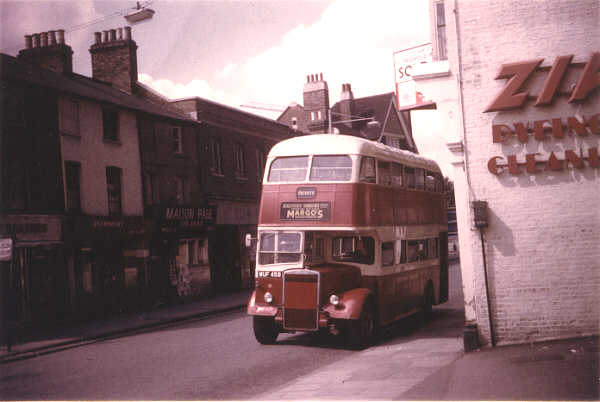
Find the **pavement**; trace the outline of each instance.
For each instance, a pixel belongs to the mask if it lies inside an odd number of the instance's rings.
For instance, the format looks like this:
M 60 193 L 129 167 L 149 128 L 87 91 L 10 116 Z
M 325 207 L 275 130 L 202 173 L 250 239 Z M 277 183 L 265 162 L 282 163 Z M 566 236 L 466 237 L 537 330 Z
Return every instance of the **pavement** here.
M 419 330 L 412 334 L 400 334 L 379 342 L 377 346 L 350 355 L 347 365 L 335 364 L 303 377 L 259 397 L 264 400 L 297 399 L 326 399 L 322 395 L 335 395 L 335 399 L 444 400 L 600 400 L 600 382 L 598 336 L 481 349 L 464 354 L 460 332 L 461 310 L 446 310 L 442 306 L 438 313 L 452 318 L 452 331 L 447 332 L 443 329 Z M 114 317 L 38 332 L 22 339 L 8 352 L 5 345 L 0 347 L 0 365 L 104 340 L 189 320 L 245 308 L 249 295 L 249 289 L 184 304 L 162 307 L 150 312 L 122 314 Z M 323 394 L 324 387 L 331 391 Z

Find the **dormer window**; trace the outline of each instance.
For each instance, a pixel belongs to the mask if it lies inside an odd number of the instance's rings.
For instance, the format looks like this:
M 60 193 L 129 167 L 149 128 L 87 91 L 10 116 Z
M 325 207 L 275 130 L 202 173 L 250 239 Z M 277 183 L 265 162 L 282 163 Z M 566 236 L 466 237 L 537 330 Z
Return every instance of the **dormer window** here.
M 298 126 L 297 117 L 293 117 L 291 120 L 291 124 L 293 129 L 296 130 L 298 129 Z

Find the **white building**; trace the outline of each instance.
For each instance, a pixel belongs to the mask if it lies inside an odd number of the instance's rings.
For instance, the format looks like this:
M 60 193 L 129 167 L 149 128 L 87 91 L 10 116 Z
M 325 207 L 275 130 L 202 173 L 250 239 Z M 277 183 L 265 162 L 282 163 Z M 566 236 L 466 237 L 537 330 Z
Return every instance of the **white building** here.
M 444 133 L 440 133 L 453 155 L 456 200 L 466 325 L 475 325 L 481 345 L 509 344 L 598 334 L 600 322 L 600 196 L 600 163 L 598 152 L 600 137 L 600 3 L 596 0 L 573 1 L 569 0 L 526 1 L 516 0 L 430 0 L 434 61 L 414 71 L 417 90 L 437 104 L 436 117 L 441 120 Z M 484 220 L 476 221 L 473 206 L 475 201 L 485 201 Z M 465 330 L 465 347 L 472 347 L 475 343 L 466 337 L 471 331 Z

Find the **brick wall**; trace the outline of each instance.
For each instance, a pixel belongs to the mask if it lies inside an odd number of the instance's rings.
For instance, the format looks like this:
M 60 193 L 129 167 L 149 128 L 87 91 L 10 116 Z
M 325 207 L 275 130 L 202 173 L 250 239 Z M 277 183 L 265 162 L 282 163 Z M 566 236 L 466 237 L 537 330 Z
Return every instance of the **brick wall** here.
M 137 43 L 130 38 L 116 37 L 114 30 L 111 30 L 111 36 L 105 35 L 103 42 L 97 37 L 96 42 L 91 46 L 90 51 L 92 59 L 92 74 L 93 78 L 110 83 L 115 87 L 130 93 L 134 92 L 138 74 L 137 63 Z
M 570 94 L 592 52 L 599 52 L 600 21 L 600 3 L 594 0 L 573 2 L 569 0 L 526 2 L 514 0 L 458 1 L 458 44 L 455 32 L 449 33 L 449 46 L 457 46 L 461 64 L 466 142 L 466 168 L 471 184 L 469 200 L 486 200 L 489 204 L 490 222 L 484 233 L 491 307 L 496 343 L 501 344 L 572 337 L 598 333 L 600 312 L 600 209 L 597 204 L 600 191 L 600 170 L 585 162 L 583 168 L 575 168 L 570 164 L 562 171 L 551 171 L 542 163 L 537 173 L 524 172 L 517 175 L 505 171 L 497 176 L 488 171 L 489 158 L 499 156 L 505 161 L 511 154 L 524 163 L 527 154 L 535 154 L 536 160 L 547 161 L 553 153 L 562 160 L 566 149 L 585 154 L 599 146 L 600 133 L 590 124 L 584 137 L 566 128 L 564 138 L 555 138 L 549 129 L 541 141 L 534 140 L 532 133 L 527 143 L 513 139 L 495 144 L 492 139 L 492 126 L 503 124 L 513 127 L 515 122 L 529 123 L 531 128 L 536 120 L 561 119 L 566 126 L 568 116 L 584 116 L 588 121 L 600 111 L 600 94 L 597 87 L 583 103 L 568 103 L 568 96 L 557 96 L 549 107 L 534 107 L 535 98 L 540 92 L 548 70 L 538 71 L 522 86 L 534 96 L 519 109 L 484 113 L 485 109 L 504 87 L 507 79 L 495 79 L 502 64 L 542 59 L 541 67 L 550 67 L 557 57 L 572 54 L 574 63 L 581 63 L 581 67 L 570 67 L 558 90 Z M 459 223 L 460 235 L 472 251 L 471 257 L 473 282 L 465 282 L 464 287 L 473 287 L 476 316 L 484 342 L 490 342 L 480 238 L 470 221 Z M 446 19 L 453 19 L 454 4 L 446 4 Z M 450 51 L 451 62 L 455 67 L 458 61 Z

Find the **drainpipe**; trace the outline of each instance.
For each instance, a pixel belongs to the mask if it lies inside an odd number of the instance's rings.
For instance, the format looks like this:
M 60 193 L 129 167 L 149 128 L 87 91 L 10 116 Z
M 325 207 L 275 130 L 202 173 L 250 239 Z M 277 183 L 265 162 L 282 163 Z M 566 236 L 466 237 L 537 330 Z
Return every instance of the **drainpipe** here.
M 487 201 L 473 201 L 472 205 L 474 213 L 474 219 L 475 225 L 479 230 L 481 243 L 484 274 L 484 279 L 486 295 L 488 318 L 490 333 L 490 338 L 492 347 L 495 347 L 495 343 L 493 323 L 492 319 L 488 280 L 487 265 L 484 236 L 483 231 L 488 225 Z

